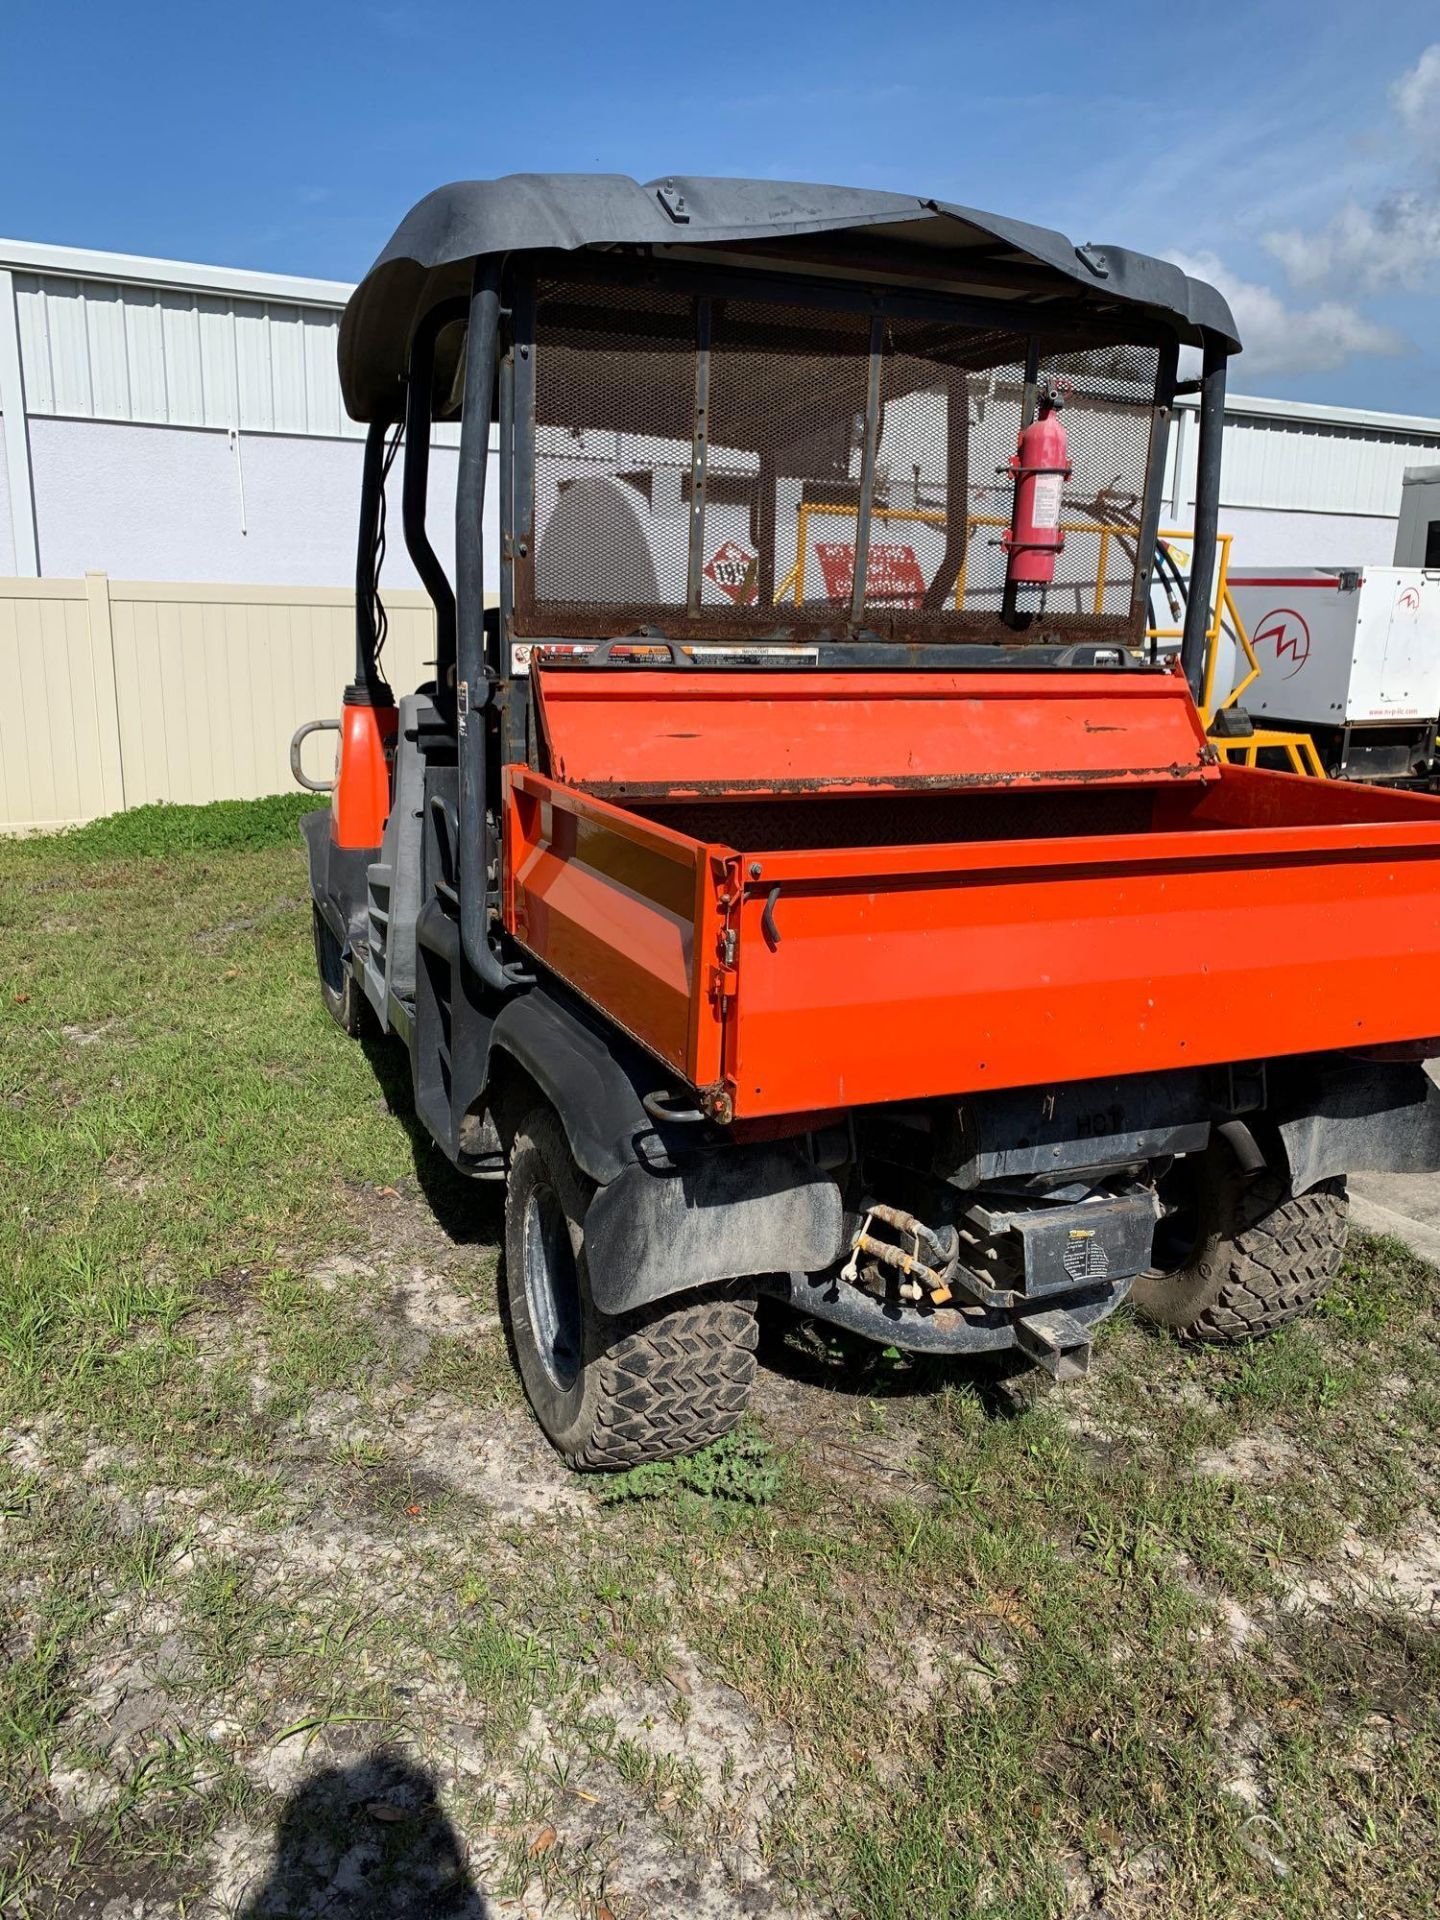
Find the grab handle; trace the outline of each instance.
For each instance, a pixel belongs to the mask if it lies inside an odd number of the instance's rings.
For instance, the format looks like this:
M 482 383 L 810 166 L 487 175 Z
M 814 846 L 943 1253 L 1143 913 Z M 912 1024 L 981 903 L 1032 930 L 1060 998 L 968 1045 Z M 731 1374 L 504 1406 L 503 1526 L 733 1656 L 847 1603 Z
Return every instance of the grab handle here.
M 325 730 L 340 731 L 341 724 L 338 720 L 322 719 L 304 723 L 294 732 L 290 745 L 290 765 L 293 777 L 299 786 L 311 792 L 330 794 L 333 790 L 334 782 L 313 780 L 304 772 L 301 762 L 301 750 L 304 740 L 312 733 Z
M 693 667 L 696 661 L 679 643 L 659 635 L 642 634 L 629 636 L 619 636 L 603 642 L 582 659 L 585 666 L 613 666 L 625 664 L 651 664 L 647 661 L 625 662 L 614 658 L 614 648 L 621 647 L 651 652 L 664 649 L 669 657 L 669 664 L 682 667 Z
M 691 1125 L 703 1123 L 708 1116 L 698 1107 L 671 1104 L 674 1096 L 664 1090 L 648 1092 L 642 1096 L 641 1103 L 646 1114 L 654 1121 L 667 1124 Z

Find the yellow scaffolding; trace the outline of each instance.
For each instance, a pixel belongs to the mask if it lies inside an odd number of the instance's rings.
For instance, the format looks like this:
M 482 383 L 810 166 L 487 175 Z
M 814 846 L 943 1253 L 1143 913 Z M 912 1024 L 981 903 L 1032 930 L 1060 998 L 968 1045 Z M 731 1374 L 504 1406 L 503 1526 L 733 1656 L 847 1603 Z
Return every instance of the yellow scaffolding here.
M 794 565 L 776 590 L 776 604 L 789 593 L 797 605 L 804 601 L 806 562 L 810 541 L 811 518 L 839 517 L 858 518 L 858 507 L 852 503 L 801 502 L 797 509 L 797 557 Z M 1134 539 L 1136 530 L 1127 526 L 1087 521 L 1061 521 L 1060 531 L 1065 534 L 1097 534 L 1100 542 L 1093 612 L 1102 613 L 1110 539 L 1117 534 L 1128 534 Z M 952 604 L 957 611 L 964 607 L 969 544 L 978 527 L 1005 528 L 1011 524 L 1009 516 L 967 515 L 965 548 L 957 574 Z M 944 510 L 877 507 L 872 508 L 872 520 L 927 525 L 943 529 L 948 521 Z
M 1259 679 L 1262 669 L 1229 587 L 1231 534 L 1217 535 L 1217 560 L 1210 620 L 1205 632 L 1206 646 L 1199 708 L 1208 736 L 1222 757 L 1234 763 L 1255 767 L 1263 750 L 1281 753 L 1294 773 L 1322 779 L 1327 776 L 1311 735 L 1302 732 L 1256 726 L 1250 734 L 1232 736 L 1214 731 L 1217 716 L 1235 706 L 1243 693 Z M 1227 626 L 1246 664 L 1246 672 L 1217 704 L 1214 694 L 1220 642 Z M 1185 548 L 1187 566 L 1194 534 L 1179 530 L 1161 530 L 1157 537 L 1171 547 L 1178 542 Z M 1152 641 L 1181 638 L 1181 627 L 1149 628 L 1146 636 Z

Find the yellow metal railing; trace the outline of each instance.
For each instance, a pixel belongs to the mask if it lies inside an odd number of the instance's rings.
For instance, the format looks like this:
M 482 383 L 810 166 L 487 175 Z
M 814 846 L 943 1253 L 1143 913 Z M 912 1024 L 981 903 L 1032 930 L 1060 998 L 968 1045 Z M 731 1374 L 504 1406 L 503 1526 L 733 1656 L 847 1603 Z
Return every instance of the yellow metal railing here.
M 1232 535 L 1223 532 L 1217 536 L 1217 552 L 1199 707 L 1204 726 L 1219 754 L 1230 760 L 1254 767 L 1262 750 L 1282 753 L 1294 773 L 1320 778 L 1327 777 L 1312 738 L 1306 733 L 1264 728 L 1233 738 L 1213 732 L 1217 715 L 1235 706 L 1261 675 L 1260 663 L 1229 587 Z M 810 522 L 817 518 L 858 518 L 858 507 L 848 503 L 803 502 L 798 505 L 796 562 L 775 591 L 776 604 L 790 594 L 796 606 L 804 602 L 807 555 L 811 543 Z M 1111 541 L 1116 539 L 1138 541 L 1138 528 L 1125 522 L 1061 521 L 1062 533 L 1097 536 L 1099 544 L 1092 613 L 1103 614 Z M 1245 662 L 1245 673 L 1217 704 L 1214 693 L 1221 639 L 1228 631 Z M 977 528 L 1003 528 L 1011 524 L 1008 516 L 969 514 L 966 520 L 966 536 L 952 599 L 955 610 L 963 610 L 970 543 Z M 937 509 L 874 507 L 871 520 L 887 523 L 920 524 L 945 529 L 948 515 Z M 1193 532 L 1163 528 L 1157 535 L 1173 553 L 1180 548 L 1177 564 L 1186 564 L 1193 547 Z M 1146 636 L 1150 643 L 1182 639 L 1182 627 L 1149 626 Z
M 797 509 L 797 559 L 775 592 L 776 603 L 791 594 L 795 605 L 803 603 L 811 519 L 830 517 L 858 519 L 858 507 L 851 503 L 801 502 Z M 1093 613 L 1102 613 L 1111 538 L 1117 535 L 1136 537 L 1135 528 L 1121 524 L 1077 520 L 1060 522 L 1061 533 L 1099 536 L 1099 547 Z M 1005 528 L 1011 524 L 1010 516 L 967 515 L 965 544 L 951 602 L 956 610 L 963 609 L 970 543 L 977 528 Z M 941 509 L 872 508 L 872 520 L 946 527 L 948 515 Z
M 1214 731 L 1216 716 L 1236 705 L 1242 696 L 1262 675 L 1261 665 L 1229 587 L 1229 567 L 1232 536 L 1224 532 L 1217 536 L 1217 558 L 1199 704 L 1202 720 L 1213 746 L 1226 760 L 1254 767 L 1262 750 L 1283 753 L 1293 773 L 1325 779 L 1325 770 L 1311 736 L 1304 732 L 1258 727 L 1248 734 L 1231 737 Z M 1214 694 L 1221 638 L 1228 629 L 1247 669 L 1217 705 Z M 1193 551 L 1193 534 L 1182 530 L 1161 530 L 1157 537 L 1173 549 L 1176 543 Z M 1146 637 L 1151 641 L 1182 638 L 1182 627 L 1149 627 Z
M 1210 620 L 1206 630 L 1206 650 L 1200 707 L 1208 728 L 1216 712 L 1232 707 L 1261 674 L 1259 663 L 1228 586 L 1232 535 L 1220 532 L 1217 536 L 1217 557 Z M 1216 706 L 1214 699 L 1214 683 L 1219 653 L 1219 645 L 1227 620 L 1237 645 L 1246 660 L 1247 673 Z M 1156 537 L 1171 547 L 1178 543 L 1186 550 L 1193 548 L 1193 534 L 1185 531 L 1162 529 Z M 1151 641 L 1182 638 L 1182 627 L 1149 627 L 1146 635 Z

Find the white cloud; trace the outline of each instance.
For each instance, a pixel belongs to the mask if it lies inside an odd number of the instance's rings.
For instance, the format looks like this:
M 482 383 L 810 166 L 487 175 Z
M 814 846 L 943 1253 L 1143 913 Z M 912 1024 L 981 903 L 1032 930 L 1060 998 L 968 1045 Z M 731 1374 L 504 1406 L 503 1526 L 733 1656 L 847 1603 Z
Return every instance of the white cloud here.
M 1299 287 L 1346 286 L 1373 292 L 1396 288 L 1415 292 L 1423 286 L 1440 260 L 1440 178 L 1425 178 L 1425 184 L 1392 190 L 1371 209 L 1349 199 L 1321 228 L 1308 233 L 1292 228 L 1266 234 L 1265 246 L 1279 260 L 1291 282 Z M 1428 174 L 1430 162 L 1440 167 L 1440 43 L 1434 43 L 1391 87 L 1390 94 L 1401 131 L 1402 162 L 1419 163 L 1419 174 Z
M 1416 146 L 1423 153 L 1440 161 L 1440 41 L 1425 48 L 1414 67 L 1406 72 L 1391 88 L 1391 95 L 1401 119 Z
M 1321 230 L 1307 234 L 1294 229 L 1267 234 L 1264 245 L 1279 260 L 1293 284 L 1306 287 L 1349 282 L 1372 292 L 1392 288 L 1419 290 L 1440 258 L 1440 199 L 1413 189 L 1391 194 L 1372 211 L 1348 201 Z
M 1167 257 L 1186 272 L 1213 283 L 1229 302 L 1244 349 L 1240 364 L 1247 379 L 1269 373 L 1300 375 L 1333 371 L 1355 356 L 1394 355 L 1407 351 L 1407 340 L 1393 329 L 1367 318 L 1348 305 L 1330 299 L 1308 308 L 1290 308 L 1271 288 L 1239 277 L 1210 251 L 1193 256 L 1172 251 Z

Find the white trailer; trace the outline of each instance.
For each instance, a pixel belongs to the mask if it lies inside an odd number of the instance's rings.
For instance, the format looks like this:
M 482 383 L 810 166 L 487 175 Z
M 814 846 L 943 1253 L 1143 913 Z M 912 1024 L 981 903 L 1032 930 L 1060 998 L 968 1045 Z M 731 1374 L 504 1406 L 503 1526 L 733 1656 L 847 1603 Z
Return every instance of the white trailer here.
M 1232 568 L 1228 584 L 1260 665 L 1260 678 L 1241 696 L 1244 708 L 1252 717 L 1312 733 L 1328 771 L 1340 778 L 1408 781 L 1434 778 L 1436 722 L 1440 712 L 1440 573 L 1416 567 Z

